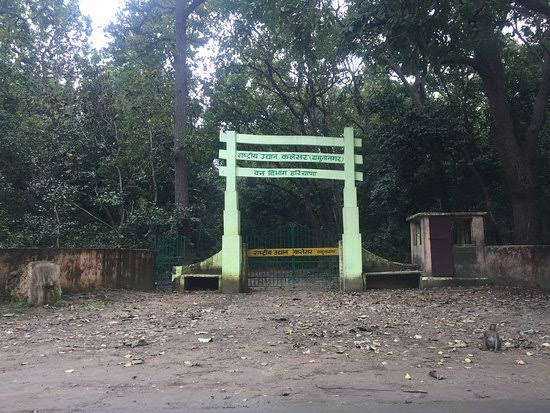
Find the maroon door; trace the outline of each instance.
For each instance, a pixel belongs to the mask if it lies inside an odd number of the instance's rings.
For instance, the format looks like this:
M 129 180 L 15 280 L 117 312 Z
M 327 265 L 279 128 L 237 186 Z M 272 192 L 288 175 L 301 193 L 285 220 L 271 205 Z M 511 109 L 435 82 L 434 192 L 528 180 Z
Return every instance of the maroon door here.
M 454 275 L 453 267 L 452 248 L 452 223 L 450 217 L 444 216 L 429 216 L 430 228 L 431 258 L 432 258 L 432 275 L 437 276 L 450 276 Z

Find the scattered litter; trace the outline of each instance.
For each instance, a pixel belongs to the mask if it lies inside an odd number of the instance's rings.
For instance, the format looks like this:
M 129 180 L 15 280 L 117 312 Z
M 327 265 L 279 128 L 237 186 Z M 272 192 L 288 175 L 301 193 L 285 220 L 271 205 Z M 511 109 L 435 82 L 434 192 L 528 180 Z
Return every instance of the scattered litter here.
M 406 389 L 402 389 L 402 392 L 409 393 L 422 394 L 426 394 L 429 392 L 422 390 Z
M 134 340 L 128 344 L 126 344 L 133 348 L 143 346 L 149 345 L 145 339 L 141 338 L 140 339 Z

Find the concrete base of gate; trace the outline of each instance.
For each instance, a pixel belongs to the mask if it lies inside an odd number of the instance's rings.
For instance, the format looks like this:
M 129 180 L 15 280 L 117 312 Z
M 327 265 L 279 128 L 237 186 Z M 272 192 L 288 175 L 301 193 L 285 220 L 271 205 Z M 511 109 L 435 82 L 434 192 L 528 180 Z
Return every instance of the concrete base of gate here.
M 241 284 L 242 284 L 241 280 L 237 277 L 231 278 L 224 276 L 220 279 L 220 289 L 221 293 L 234 294 L 242 292 Z
M 219 274 L 182 274 L 181 279 L 180 277 L 181 288 L 186 291 L 199 290 L 213 290 L 217 291 L 220 290 L 220 282 L 221 278 Z
M 246 245 L 242 247 L 241 270 L 241 275 L 236 275 L 222 274 L 222 261 L 223 257 L 221 251 L 206 259 L 200 262 L 172 268 L 174 271 L 172 279 L 175 290 L 182 290 L 203 289 L 212 290 L 216 279 L 217 281 L 217 289 L 223 293 L 237 293 L 247 291 L 248 287 L 248 281 L 246 273 L 247 264 L 246 249 Z M 197 288 L 203 286 L 208 288 Z
M 356 277 L 352 278 L 344 277 L 340 277 L 340 289 L 345 292 L 355 292 L 364 291 L 364 282 L 363 277 Z
M 420 278 L 420 288 L 424 289 L 427 288 L 433 288 L 465 286 L 483 286 L 492 285 L 492 281 L 488 278 L 482 277 L 444 277 L 424 276 Z
M 419 288 L 420 284 L 421 272 L 416 270 L 409 271 L 393 271 L 373 272 L 363 273 L 364 281 L 366 289 L 389 289 L 412 288 Z

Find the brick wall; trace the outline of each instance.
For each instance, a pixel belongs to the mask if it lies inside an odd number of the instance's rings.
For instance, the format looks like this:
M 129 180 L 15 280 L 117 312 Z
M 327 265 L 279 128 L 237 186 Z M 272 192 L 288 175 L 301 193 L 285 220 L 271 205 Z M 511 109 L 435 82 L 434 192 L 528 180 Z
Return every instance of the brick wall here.
M 10 272 L 32 261 L 47 260 L 60 265 L 61 287 L 63 292 L 78 292 L 101 288 L 148 290 L 153 288 L 154 266 L 154 254 L 148 250 L 107 249 L 64 249 L 35 248 L 31 249 L 0 249 L 0 293 L 4 292 L 6 280 Z
M 487 276 L 492 278 L 496 284 L 521 285 L 533 287 L 541 287 L 550 291 L 550 246 L 546 245 L 542 246 L 504 245 L 502 246 L 486 246 L 484 257 L 484 272 Z

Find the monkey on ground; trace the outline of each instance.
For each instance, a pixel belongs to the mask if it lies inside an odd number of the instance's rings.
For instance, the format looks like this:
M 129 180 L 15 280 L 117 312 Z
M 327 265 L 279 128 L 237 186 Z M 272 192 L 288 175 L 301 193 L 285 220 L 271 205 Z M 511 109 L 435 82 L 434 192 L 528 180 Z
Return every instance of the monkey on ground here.
M 484 334 L 484 349 L 494 351 L 500 351 L 502 346 L 502 340 L 496 330 L 496 324 L 491 324 L 488 330 Z

